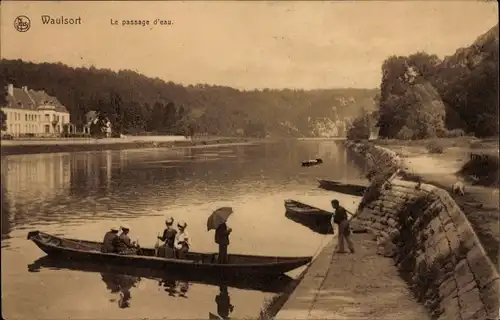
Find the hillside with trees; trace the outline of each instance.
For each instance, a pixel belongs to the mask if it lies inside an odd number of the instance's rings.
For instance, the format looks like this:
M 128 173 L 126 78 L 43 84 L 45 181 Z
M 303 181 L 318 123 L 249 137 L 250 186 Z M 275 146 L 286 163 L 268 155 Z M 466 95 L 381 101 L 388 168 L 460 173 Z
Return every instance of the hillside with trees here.
M 251 136 L 255 137 L 276 136 L 293 136 L 297 137 L 324 135 L 330 126 L 343 127 L 335 133 L 340 136 L 345 135 L 345 127 L 349 120 L 361 114 L 363 110 L 374 110 L 375 106 L 374 98 L 379 89 L 364 89 L 278 90 L 270 89 L 243 91 L 228 87 L 204 84 L 184 86 L 156 78 L 149 78 L 134 71 L 124 70 L 116 72 L 108 69 L 84 68 L 73 68 L 60 63 L 32 63 L 19 60 L 0 60 L 0 81 L 2 90 L 9 82 L 18 87 L 25 86 L 37 90 L 44 90 L 49 94 L 58 98 L 60 102 L 68 108 L 73 123 L 79 125 L 83 124 L 87 111 L 95 110 L 109 118 L 114 125 L 115 130 L 127 134 L 150 132 L 156 134 L 186 134 L 190 133 L 229 136 Z
M 418 52 L 409 56 L 392 56 L 385 60 L 382 67 L 382 76 L 380 97 L 377 110 L 377 125 L 380 137 L 402 139 L 419 139 L 448 136 L 473 135 L 479 137 L 499 136 L 498 117 L 498 46 L 499 34 L 497 25 L 481 36 L 469 47 L 458 49 L 455 54 L 440 60 L 437 56 L 423 52 Z M 353 128 L 351 135 L 353 136 L 363 128 Z

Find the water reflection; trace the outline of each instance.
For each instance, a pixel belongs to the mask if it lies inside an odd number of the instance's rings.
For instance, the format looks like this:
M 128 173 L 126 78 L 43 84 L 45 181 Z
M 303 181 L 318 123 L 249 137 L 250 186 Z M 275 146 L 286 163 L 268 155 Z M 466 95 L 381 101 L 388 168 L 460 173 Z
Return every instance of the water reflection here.
M 192 274 L 165 272 L 165 271 L 139 267 L 130 267 L 100 264 L 90 262 L 62 259 L 58 259 L 47 255 L 27 265 L 28 272 L 39 272 L 44 269 L 53 270 L 69 270 L 87 272 L 99 273 L 106 276 L 102 278 L 109 290 L 115 290 L 122 287 L 130 288 L 136 285 L 130 285 L 138 282 L 143 278 L 156 279 L 159 286 L 163 286 L 165 291 L 174 296 L 180 296 L 186 298 L 191 283 L 197 283 L 211 285 L 223 285 L 241 289 L 257 290 L 263 292 L 278 293 L 295 280 L 286 275 L 276 276 L 272 278 L 230 279 L 225 279 L 208 277 L 202 274 Z
M 132 287 L 136 287 L 136 284 L 142 279 L 139 277 L 119 274 L 109 273 L 101 273 L 101 278 L 105 283 L 108 290 L 112 293 L 119 293 L 118 305 L 121 309 L 130 307 L 130 301 L 132 297 L 130 291 Z M 110 302 L 115 302 L 117 299 L 111 299 Z
M 11 230 L 11 223 L 9 215 L 10 209 L 10 204 L 8 199 L 6 195 L 6 191 L 4 187 L 4 181 L 3 176 L 2 174 L 2 179 L 0 183 L 1 201 L 1 229 L 2 235 L 1 234 L 2 246 L 3 247 L 5 243 L 3 240 L 10 238 L 9 234 Z
M 229 315 L 234 311 L 234 307 L 231 303 L 230 298 L 228 291 L 228 287 L 226 285 L 223 285 L 219 286 L 220 293 L 216 296 L 215 301 L 217 305 L 217 312 L 219 316 L 223 319 L 229 319 Z
M 289 286 L 295 285 L 296 281 L 286 276 L 281 277 L 246 280 L 224 280 L 204 279 L 202 274 L 199 279 L 188 280 L 181 275 L 171 273 L 167 274 L 163 271 L 156 271 L 144 268 L 133 268 L 121 266 L 110 266 L 102 264 L 69 260 L 63 260 L 45 256 L 36 260 L 27 266 L 29 272 L 42 272 L 46 270 L 60 270 L 61 272 L 65 269 L 97 274 L 104 283 L 106 290 L 115 296 L 107 301 L 117 304 L 119 309 L 142 307 L 134 304 L 133 297 L 141 293 L 148 294 L 142 290 L 133 290 L 139 287 L 140 283 L 146 279 L 154 280 L 169 299 L 188 299 L 191 283 L 206 284 L 219 287 L 214 299 L 217 315 L 211 314 L 210 318 L 223 319 L 229 319 L 235 308 L 231 301 L 229 291 L 230 287 L 249 290 L 257 290 L 265 292 L 279 293 L 284 291 Z M 144 299 L 136 298 L 143 303 Z M 67 286 L 73 286 L 69 282 Z
M 185 280 L 176 280 L 173 278 L 164 278 L 158 282 L 159 286 L 160 286 L 164 287 L 164 291 L 168 293 L 170 297 L 178 297 L 187 298 L 187 294 L 189 289 L 189 282 Z

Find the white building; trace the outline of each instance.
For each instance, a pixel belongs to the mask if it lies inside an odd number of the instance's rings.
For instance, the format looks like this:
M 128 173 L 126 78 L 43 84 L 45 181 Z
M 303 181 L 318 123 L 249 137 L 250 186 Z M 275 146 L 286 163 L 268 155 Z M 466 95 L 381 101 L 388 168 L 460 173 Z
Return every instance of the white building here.
M 70 115 L 67 109 L 56 98 L 49 95 L 43 91 L 37 91 L 29 89 L 25 86 L 21 88 L 15 88 L 11 83 L 7 87 L 7 104 L 0 109 L 6 114 L 6 132 L 15 136 L 31 135 L 38 136 L 57 136 L 67 132 L 74 133 L 74 128 L 70 123 Z

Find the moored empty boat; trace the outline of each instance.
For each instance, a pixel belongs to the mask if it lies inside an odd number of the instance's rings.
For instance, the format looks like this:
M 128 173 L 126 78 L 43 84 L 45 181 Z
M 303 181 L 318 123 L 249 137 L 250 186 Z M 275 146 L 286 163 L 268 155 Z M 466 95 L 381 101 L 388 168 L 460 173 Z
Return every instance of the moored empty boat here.
M 102 243 L 98 242 L 58 237 L 39 231 L 32 231 L 28 233 L 27 239 L 32 241 L 42 250 L 49 255 L 57 258 L 88 261 L 113 264 L 130 267 L 146 268 L 177 272 L 203 274 L 207 276 L 240 277 L 257 276 L 280 275 L 309 263 L 312 259 L 312 256 L 300 257 L 279 257 L 248 255 L 228 254 L 228 264 L 218 264 L 216 253 L 205 253 L 189 252 L 184 260 L 155 257 L 155 250 L 151 248 L 141 248 L 137 255 L 123 255 L 111 253 L 101 253 L 101 247 Z
M 366 182 L 359 181 L 358 184 L 354 184 L 337 181 L 320 179 L 317 179 L 320 187 L 326 190 L 333 191 L 340 193 L 357 196 L 363 196 L 365 191 L 369 184 Z
M 303 167 L 312 166 L 318 165 L 323 163 L 323 160 L 319 158 L 316 159 L 304 161 L 303 160 L 302 165 Z
M 330 221 L 332 213 L 322 209 L 317 208 L 295 200 L 288 199 L 284 202 L 286 210 L 286 217 L 307 227 L 316 232 L 323 234 L 328 234 L 333 232 Z

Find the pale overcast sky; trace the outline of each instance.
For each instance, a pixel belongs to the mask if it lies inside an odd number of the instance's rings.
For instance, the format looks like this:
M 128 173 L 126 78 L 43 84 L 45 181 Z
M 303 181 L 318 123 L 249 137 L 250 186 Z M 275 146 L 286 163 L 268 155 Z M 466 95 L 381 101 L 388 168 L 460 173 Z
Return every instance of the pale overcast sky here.
M 60 62 L 72 66 L 91 66 L 115 70 L 132 69 L 145 75 L 184 84 L 206 83 L 231 86 L 242 89 L 265 88 L 284 88 L 379 87 L 381 64 L 390 54 L 407 55 L 422 50 L 442 57 L 453 54 L 457 48 L 468 45 L 498 22 L 497 1 L 486 2 L 472 1 L 404 1 L 382 2 L 375 1 L 343 2 L 141 2 L 28 2 L 4 1 L 1 6 L 1 58 L 40 62 Z M 134 27 L 112 26 L 111 19 L 147 19 L 152 23 L 157 18 L 174 21 L 172 26 Z M 82 25 L 42 25 L 41 15 L 81 17 Z M 23 33 L 16 31 L 13 20 L 21 14 L 31 19 L 31 29 Z

